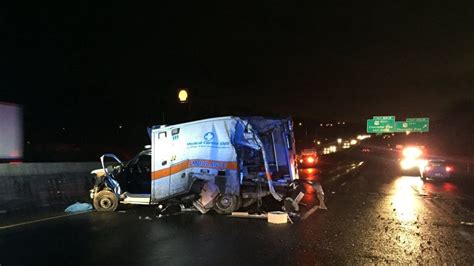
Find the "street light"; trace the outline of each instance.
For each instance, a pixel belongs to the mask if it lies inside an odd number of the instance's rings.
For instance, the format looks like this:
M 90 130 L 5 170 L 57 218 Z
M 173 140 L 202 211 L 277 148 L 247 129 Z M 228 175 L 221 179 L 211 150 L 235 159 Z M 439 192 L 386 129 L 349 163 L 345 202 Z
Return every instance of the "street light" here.
M 178 94 L 178 98 L 180 103 L 187 103 L 187 101 L 189 94 L 188 96 L 188 91 L 186 89 L 182 89 L 180 90 L 179 90 Z

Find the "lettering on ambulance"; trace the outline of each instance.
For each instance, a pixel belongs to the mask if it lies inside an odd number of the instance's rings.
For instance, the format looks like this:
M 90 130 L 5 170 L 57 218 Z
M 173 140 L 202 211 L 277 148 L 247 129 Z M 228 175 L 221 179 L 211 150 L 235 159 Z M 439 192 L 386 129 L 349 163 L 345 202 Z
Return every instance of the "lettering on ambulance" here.
M 237 162 L 233 161 L 222 161 L 206 160 L 195 159 L 191 160 L 186 160 L 178 163 L 171 166 L 171 174 L 168 169 L 164 169 L 152 172 L 152 179 L 154 180 L 166 177 L 169 175 L 173 175 L 190 168 L 202 168 L 222 170 L 237 170 Z
M 232 170 L 237 170 L 237 162 L 231 161 L 224 161 L 206 160 L 194 159 L 189 161 L 189 168 L 205 168 L 223 170 L 223 169 Z
M 208 132 L 203 135 L 203 140 L 197 141 L 191 141 L 186 143 L 188 149 L 191 148 L 201 148 L 206 147 L 222 149 L 223 148 L 230 148 L 232 144 L 228 141 L 219 141 L 217 138 L 216 134 L 213 132 Z

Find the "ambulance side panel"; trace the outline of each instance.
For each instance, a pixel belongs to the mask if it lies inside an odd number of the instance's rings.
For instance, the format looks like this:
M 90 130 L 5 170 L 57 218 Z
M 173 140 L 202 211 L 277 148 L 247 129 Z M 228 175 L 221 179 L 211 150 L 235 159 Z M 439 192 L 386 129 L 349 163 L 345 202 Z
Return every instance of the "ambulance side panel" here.
M 153 155 L 152 178 L 152 200 L 156 202 L 162 199 L 176 195 L 185 193 L 189 191 L 193 182 L 198 179 L 212 182 L 216 182 L 215 176 L 220 175 L 220 180 L 225 184 L 221 188 L 221 193 L 239 193 L 240 183 L 237 177 L 237 170 L 236 153 L 231 141 L 235 127 L 236 120 L 228 118 L 208 120 L 202 122 L 177 125 L 153 130 L 152 133 L 154 142 L 152 142 Z M 164 141 L 160 138 L 156 139 L 156 135 L 163 131 L 167 132 L 167 139 L 169 142 Z M 170 164 L 162 165 L 163 158 L 168 158 Z M 168 173 L 168 177 L 163 176 Z M 167 178 L 168 181 L 163 181 Z M 167 193 L 164 192 L 168 189 Z

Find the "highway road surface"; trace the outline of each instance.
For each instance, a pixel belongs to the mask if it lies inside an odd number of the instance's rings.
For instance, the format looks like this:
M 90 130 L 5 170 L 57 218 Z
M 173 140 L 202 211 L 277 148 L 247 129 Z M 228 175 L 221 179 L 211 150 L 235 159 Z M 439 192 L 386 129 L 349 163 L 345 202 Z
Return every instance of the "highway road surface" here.
M 103 213 L 93 212 L 24 223 L 15 223 L 0 228 L 0 265 L 137 265 L 296 265 L 386 263 L 415 263 L 438 264 L 443 263 L 474 264 L 474 196 L 471 183 L 457 180 L 447 182 L 425 183 L 417 176 L 401 176 L 396 160 L 382 154 L 359 154 L 355 151 L 341 164 L 326 165 L 325 169 L 300 170 L 300 174 L 307 179 L 320 181 L 324 188 L 328 210 L 318 210 L 310 214 L 306 212 L 318 203 L 315 194 L 307 194 L 304 199 L 300 218 L 293 218 L 294 224 L 276 225 L 268 224 L 265 220 L 236 218 L 187 212 L 159 217 L 154 207 L 128 207 L 113 213 Z

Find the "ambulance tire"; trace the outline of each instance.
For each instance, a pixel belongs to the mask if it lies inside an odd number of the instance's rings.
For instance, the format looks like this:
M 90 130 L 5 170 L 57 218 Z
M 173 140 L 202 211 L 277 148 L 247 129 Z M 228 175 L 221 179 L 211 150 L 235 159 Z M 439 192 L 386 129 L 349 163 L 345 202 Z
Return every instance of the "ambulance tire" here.
M 239 210 L 242 206 L 243 205 L 243 201 L 242 197 L 238 196 L 236 196 L 237 198 L 238 203 L 235 211 Z
M 113 192 L 108 190 L 102 190 L 95 195 L 93 202 L 94 207 L 97 211 L 102 212 L 112 212 L 116 210 L 119 204 L 117 195 Z
M 242 207 L 246 208 L 256 203 L 257 201 L 257 199 L 255 198 L 250 198 L 248 199 L 244 199 L 242 205 Z
M 230 214 L 234 211 L 237 210 L 238 204 L 238 196 L 230 194 L 219 194 L 216 198 L 214 206 L 214 210 L 219 214 Z

